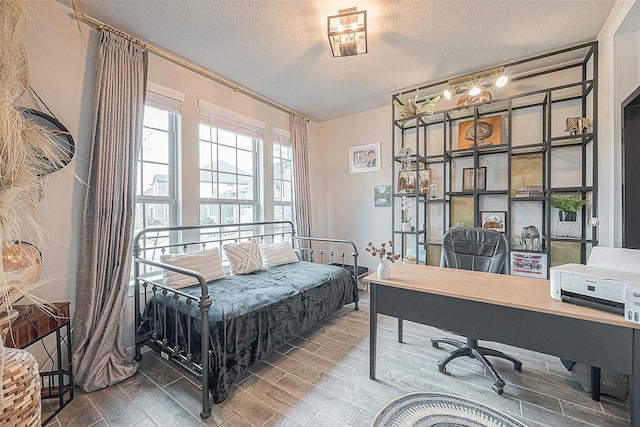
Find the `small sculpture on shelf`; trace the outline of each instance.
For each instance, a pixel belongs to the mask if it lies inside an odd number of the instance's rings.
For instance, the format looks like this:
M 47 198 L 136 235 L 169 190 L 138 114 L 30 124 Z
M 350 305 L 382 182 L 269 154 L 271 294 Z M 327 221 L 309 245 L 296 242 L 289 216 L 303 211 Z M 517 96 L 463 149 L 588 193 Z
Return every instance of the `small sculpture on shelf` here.
M 528 225 L 530 226 L 523 227 L 521 231 L 521 243 L 524 247 L 525 250 L 537 250 L 541 249 L 540 238 L 540 234 L 538 229 L 533 225 Z
M 573 135 L 583 133 L 587 133 L 591 125 L 590 119 L 586 118 L 576 117 L 567 117 L 565 123 L 566 125 L 565 132 L 569 132 L 570 135 Z

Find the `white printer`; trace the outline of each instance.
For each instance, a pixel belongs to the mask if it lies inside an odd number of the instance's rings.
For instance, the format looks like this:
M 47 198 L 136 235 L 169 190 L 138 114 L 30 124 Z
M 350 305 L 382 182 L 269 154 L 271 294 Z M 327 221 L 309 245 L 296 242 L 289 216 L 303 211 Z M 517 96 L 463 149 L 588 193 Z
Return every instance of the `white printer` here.
M 640 250 L 617 248 L 609 248 L 596 246 L 592 250 L 586 265 L 580 264 L 566 264 L 550 268 L 550 293 L 552 298 L 563 301 L 605 310 L 624 315 L 625 319 L 631 322 L 640 324 Z

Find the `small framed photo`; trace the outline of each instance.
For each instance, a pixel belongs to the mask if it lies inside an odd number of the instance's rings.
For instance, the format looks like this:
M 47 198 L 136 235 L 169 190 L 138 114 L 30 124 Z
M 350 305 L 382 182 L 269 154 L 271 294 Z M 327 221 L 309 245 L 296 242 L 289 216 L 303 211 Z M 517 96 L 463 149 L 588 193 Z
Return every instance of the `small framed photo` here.
M 480 214 L 481 218 L 481 222 L 482 228 L 487 229 L 493 230 L 501 233 L 505 233 L 506 211 L 481 211 Z
M 463 180 L 462 191 L 471 191 L 475 189 L 480 190 L 486 190 L 486 178 L 487 166 L 483 167 L 479 167 L 478 169 L 470 168 L 463 168 Z M 474 188 L 474 169 L 476 173 L 477 188 Z
M 398 175 L 398 180 L 397 193 L 415 193 L 417 184 L 418 190 L 418 194 L 423 195 L 429 194 L 430 190 L 430 169 L 423 169 L 418 171 L 400 171 Z M 416 183 L 416 178 L 418 182 Z
M 381 170 L 380 157 L 380 143 L 351 147 L 349 149 L 349 156 L 350 174 L 380 171 Z
M 547 255 L 543 253 L 523 252 L 511 251 L 511 275 L 547 279 Z

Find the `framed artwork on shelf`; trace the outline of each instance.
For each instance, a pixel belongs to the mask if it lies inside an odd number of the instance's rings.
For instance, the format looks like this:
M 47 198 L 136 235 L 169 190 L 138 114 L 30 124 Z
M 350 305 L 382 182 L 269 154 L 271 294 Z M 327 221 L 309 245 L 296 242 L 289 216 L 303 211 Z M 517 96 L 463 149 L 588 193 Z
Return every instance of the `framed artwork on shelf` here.
M 522 252 L 512 251 L 511 254 L 511 275 L 547 279 L 547 255 L 543 253 Z
M 465 121 L 459 123 L 458 149 L 463 149 L 472 148 L 475 144 L 477 139 L 478 148 L 501 144 L 501 115 L 478 118 L 476 126 L 474 128 L 474 120 Z
M 350 174 L 380 171 L 381 170 L 380 157 L 380 143 L 357 146 L 349 148 L 349 158 Z
M 391 185 L 375 185 L 374 188 L 374 207 L 391 207 Z
M 470 191 L 474 190 L 474 169 L 476 172 L 477 190 L 486 190 L 486 177 L 487 167 L 479 167 L 478 169 L 470 168 L 463 168 L 463 178 L 462 191 Z
M 511 197 L 540 197 L 544 195 L 542 188 L 544 164 L 542 153 L 529 153 L 525 154 L 512 155 L 511 178 L 511 182 L 512 188 L 511 193 Z M 526 195 L 524 195 L 524 190 L 526 190 Z
M 506 211 L 480 211 L 481 220 L 481 224 L 482 228 L 487 229 L 493 230 L 501 233 L 505 233 Z
M 470 195 L 466 195 L 462 196 L 453 196 L 450 198 L 451 212 L 451 220 L 450 222 L 451 226 L 463 224 L 470 227 L 474 227 L 474 197 Z
M 423 195 L 429 194 L 430 188 L 430 169 L 422 169 L 424 170 L 412 171 L 400 171 L 398 175 L 398 184 L 397 193 L 416 193 L 416 185 L 418 186 L 418 194 Z M 416 183 L 416 178 L 418 182 Z

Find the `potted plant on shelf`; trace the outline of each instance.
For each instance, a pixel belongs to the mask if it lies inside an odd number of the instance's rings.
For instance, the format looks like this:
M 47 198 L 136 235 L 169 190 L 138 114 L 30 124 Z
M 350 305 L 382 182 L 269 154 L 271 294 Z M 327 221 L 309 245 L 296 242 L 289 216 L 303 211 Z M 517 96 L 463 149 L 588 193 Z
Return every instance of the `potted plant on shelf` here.
M 412 231 L 412 227 L 411 223 L 412 217 L 407 217 L 409 218 L 402 218 L 402 231 L 405 232 Z
M 577 218 L 577 211 L 588 202 L 584 199 L 580 193 L 575 194 L 567 195 L 552 194 L 551 199 L 551 206 L 559 210 L 559 221 L 564 222 L 575 222 Z
M 430 99 L 426 98 L 424 102 L 418 105 L 419 89 L 416 92 L 415 98 L 408 98 L 401 94 L 398 95 L 396 100 L 394 100 L 394 104 L 399 113 L 399 120 L 412 118 L 422 114 L 433 114 L 436 104 L 440 99 L 440 95 L 434 97 Z
M 551 194 L 551 206 L 559 210 L 559 219 L 556 230 L 556 237 L 567 238 L 575 238 L 581 235 L 577 222 L 577 211 L 581 209 L 587 202 L 587 200 L 583 199 L 581 193 L 574 193 L 576 194 L 567 195 Z

